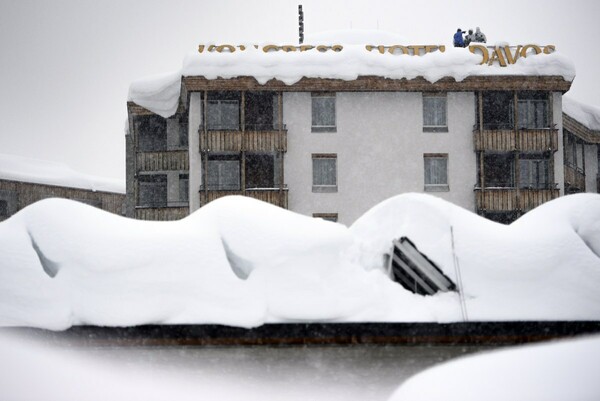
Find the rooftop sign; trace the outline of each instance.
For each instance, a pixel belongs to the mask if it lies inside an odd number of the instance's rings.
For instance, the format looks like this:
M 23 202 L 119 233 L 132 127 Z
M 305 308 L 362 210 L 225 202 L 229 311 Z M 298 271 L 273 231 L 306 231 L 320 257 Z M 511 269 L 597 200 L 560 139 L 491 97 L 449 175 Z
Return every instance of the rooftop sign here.
M 549 45 L 541 46 L 532 44 L 513 46 L 486 46 L 482 44 L 473 44 L 468 47 L 470 52 L 477 55 L 481 55 L 482 59 L 480 64 L 497 65 L 504 67 L 516 63 L 519 58 L 525 58 L 532 55 L 545 54 L 549 54 L 555 52 L 555 45 Z M 389 54 L 397 56 L 407 55 L 412 56 L 422 56 L 429 53 L 438 52 L 443 53 L 447 50 L 445 45 L 375 45 L 367 44 L 364 49 L 368 52 L 384 54 Z M 334 52 L 338 53 L 343 51 L 344 45 L 279 45 L 269 44 L 264 46 L 254 45 L 250 45 L 257 50 L 261 50 L 266 53 L 277 52 L 282 52 L 286 53 L 295 52 Z M 227 44 L 217 45 L 205 45 L 201 44 L 198 47 L 198 53 L 226 53 L 243 52 L 247 50 L 247 46 L 243 45 L 231 45 Z

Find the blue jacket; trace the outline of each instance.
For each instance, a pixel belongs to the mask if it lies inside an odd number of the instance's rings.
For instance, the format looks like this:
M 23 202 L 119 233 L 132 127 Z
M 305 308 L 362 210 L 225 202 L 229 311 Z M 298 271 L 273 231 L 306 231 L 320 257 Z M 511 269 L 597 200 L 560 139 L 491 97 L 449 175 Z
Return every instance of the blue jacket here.
M 464 47 L 464 43 L 462 33 L 461 31 L 457 31 L 454 35 L 454 46 L 457 47 Z

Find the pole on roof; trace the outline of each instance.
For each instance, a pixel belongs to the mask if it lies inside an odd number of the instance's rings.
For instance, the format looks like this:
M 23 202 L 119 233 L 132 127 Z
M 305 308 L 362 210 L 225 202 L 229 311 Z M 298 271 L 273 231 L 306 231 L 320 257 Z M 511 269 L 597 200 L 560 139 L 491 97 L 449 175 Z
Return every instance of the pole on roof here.
M 302 8 L 302 5 L 298 5 L 298 9 L 299 29 L 299 44 L 303 44 L 304 38 L 304 26 L 303 19 L 304 21 L 304 16 Z

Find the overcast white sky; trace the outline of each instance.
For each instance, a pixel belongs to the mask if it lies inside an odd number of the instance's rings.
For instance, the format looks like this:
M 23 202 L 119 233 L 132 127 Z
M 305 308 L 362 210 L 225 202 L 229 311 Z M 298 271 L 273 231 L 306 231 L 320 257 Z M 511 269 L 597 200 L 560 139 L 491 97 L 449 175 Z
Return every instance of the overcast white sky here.
M 541 0 L 465 1 L 455 0 L 391 1 L 263 0 L 257 1 L 211 0 L 0 0 L 0 152 L 63 162 L 84 173 L 123 179 L 125 174 L 124 131 L 128 88 L 131 81 L 148 75 L 178 70 L 186 53 L 195 50 L 198 44 L 207 42 L 234 43 L 253 41 L 283 43 L 296 43 L 298 39 L 297 4 L 304 4 L 305 34 L 334 29 L 380 29 L 400 34 L 412 44 L 449 44 L 457 28 L 467 29 L 479 26 L 491 42 L 554 44 L 559 51 L 573 59 L 577 69 L 577 76 L 569 93 L 575 99 L 600 107 L 600 82 L 597 71 L 600 64 L 600 24 L 596 23 L 600 12 L 600 2 L 593 0 Z

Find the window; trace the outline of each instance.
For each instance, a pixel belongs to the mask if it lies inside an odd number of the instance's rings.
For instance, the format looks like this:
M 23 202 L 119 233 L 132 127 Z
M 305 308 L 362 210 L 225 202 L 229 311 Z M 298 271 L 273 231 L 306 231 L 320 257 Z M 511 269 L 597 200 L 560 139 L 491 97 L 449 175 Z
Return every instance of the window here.
M 240 163 L 238 159 L 230 157 L 224 157 L 218 159 L 208 160 L 208 166 L 207 177 L 208 190 L 223 190 L 236 191 L 240 190 Z
M 447 154 L 424 154 L 424 173 L 425 191 L 448 191 L 449 189 L 447 173 L 448 158 Z
M 313 216 L 315 218 L 321 218 L 321 219 L 333 222 L 337 222 L 338 220 L 338 214 L 336 213 L 313 213 L 312 217 Z
M 336 124 L 335 101 L 336 99 L 335 94 L 325 93 L 312 93 L 312 132 L 336 132 Z
M 548 188 L 549 180 L 549 162 L 547 159 L 539 158 L 526 158 L 524 159 L 520 159 L 520 177 L 519 184 L 521 188 L 542 189 Z
M 186 121 L 179 121 L 178 127 L 178 131 L 179 145 L 181 147 L 187 148 L 188 146 L 188 122 Z
M 143 117 L 138 117 L 135 123 L 136 130 L 138 137 L 138 148 L 142 151 L 158 151 L 167 150 L 167 120 L 159 116 L 141 116 Z
M 447 121 L 447 98 L 445 94 L 423 94 L 423 132 L 448 132 Z
M 154 174 L 150 175 L 139 175 L 139 200 L 138 205 L 144 207 L 167 207 L 167 178 L 166 174 Z
M 179 201 L 182 202 L 189 202 L 189 174 L 179 174 Z
M 533 129 L 548 128 L 548 100 L 547 93 L 543 92 L 518 92 L 518 129 Z
M 208 100 L 207 111 L 207 128 L 210 130 L 239 130 L 239 100 Z
M 510 154 L 485 154 L 484 156 L 483 163 L 484 187 L 513 188 L 515 180 L 514 179 L 514 155 Z
M 8 217 L 8 201 L 6 200 L 0 200 L 0 218 L 4 218 Z
M 245 164 L 246 188 L 273 188 L 275 179 L 274 170 L 274 157 L 270 154 L 247 154 Z
M 313 154 L 312 157 L 313 181 L 313 192 L 337 192 L 337 155 L 333 154 Z
M 482 93 L 482 107 L 483 123 L 484 129 L 514 129 L 514 108 L 513 106 L 514 92 L 504 91 L 486 91 Z M 476 113 L 478 124 L 479 122 L 479 112 Z

